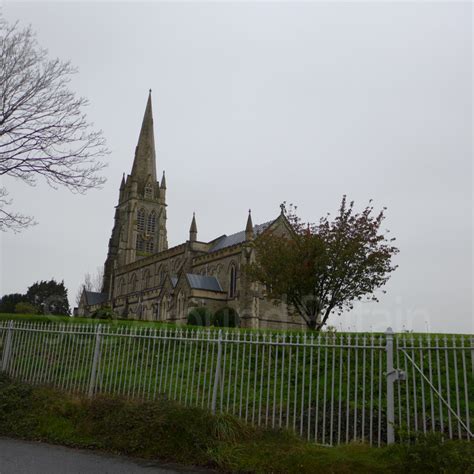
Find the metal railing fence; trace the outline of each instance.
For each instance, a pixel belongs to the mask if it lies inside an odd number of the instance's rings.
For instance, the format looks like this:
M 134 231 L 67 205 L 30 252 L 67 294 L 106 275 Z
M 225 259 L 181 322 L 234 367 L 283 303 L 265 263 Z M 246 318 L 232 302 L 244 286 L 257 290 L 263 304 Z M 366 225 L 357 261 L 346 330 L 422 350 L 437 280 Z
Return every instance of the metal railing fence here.
M 474 409 L 474 341 L 472 337 L 459 336 L 439 337 L 385 334 L 354 334 L 268 333 L 206 329 L 155 328 L 81 324 L 0 322 L 0 368 L 16 379 L 35 384 L 48 384 L 70 392 L 90 395 L 110 394 L 143 399 L 170 398 L 186 405 L 230 413 L 259 426 L 288 428 L 316 443 L 331 445 L 361 440 L 377 446 L 394 441 L 396 429 L 440 432 L 451 438 L 472 438 Z

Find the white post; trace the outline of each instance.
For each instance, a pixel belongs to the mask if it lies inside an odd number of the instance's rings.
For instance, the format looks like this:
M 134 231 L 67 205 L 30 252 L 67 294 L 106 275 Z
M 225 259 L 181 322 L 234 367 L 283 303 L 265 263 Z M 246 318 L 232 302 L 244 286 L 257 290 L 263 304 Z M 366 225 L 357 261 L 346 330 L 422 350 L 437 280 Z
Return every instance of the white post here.
M 218 340 L 217 359 L 214 380 L 213 391 L 211 405 L 211 409 L 212 413 L 216 413 L 216 406 L 219 381 L 221 369 L 222 347 L 222 330 L 219 330 L 218 335 Z
M 396 380 L 397 376 L 393 366 L 393 330 L 389 327 L 386 332 L 386 351 L 387 357 L 386 370 L 387 392 L 387 444 L 393 444 L 395 440 L 394 429 L 395 416 L 394 411 L 394 381 Z
M 8 366 L 11 353 L 12 336 L 13 328 L 13 324 L 14 326 L 13 320 L 9 320 L 8 328 L 4 347 L 2 357 L 2 365 L 1 370 L 5 372 L 7 371 Z
M 101 326 L 99 323 L 96 328 L 95 347 L 92 365 L 91 372 L 88 394 L 89 398 L 92 398 L 94 394 L 96 382 L 97 372 L 100 356 L 101 332 Z

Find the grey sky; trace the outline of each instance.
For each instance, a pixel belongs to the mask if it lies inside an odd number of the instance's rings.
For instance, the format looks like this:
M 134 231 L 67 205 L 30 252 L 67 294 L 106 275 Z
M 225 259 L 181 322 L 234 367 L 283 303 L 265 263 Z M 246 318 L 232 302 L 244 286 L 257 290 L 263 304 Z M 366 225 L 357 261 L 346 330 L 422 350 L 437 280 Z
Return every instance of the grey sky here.
M 51 55 L 71 60 L 80 70 L 71 87 L 91 100 L 87 115 L 106 135 L 111 152 L 105 188 L 80 197 L 64 190 L 54 191 L 41 182 L 35 189 L 5 179 L 18 210 L 33 214 L 40 224 L 19 235 L 1 234 L 1 270 L 0 293 L 21 292 L 36 280 L 50 278 L 65 279 L 72 305 L 84 273 L 104 264 L 122 172 L 129 173 L 149 87 L 153 90 L 158 173 L 166 169 L 168 189 L 168 234 L 170 246 L 186 240 L 193 210 L 196 214 L 200 241 L 242 230 L 250 207 L 256 224 L 277 216 L 282 200 L 297 203 L 303 219 L 315 221 L 324 213 L 335 211 L 344 192 L 362 208 L 371 197 L 378 207 L 388 206 L 387 226 L 399 242 L 398 268 L 378 303 L 362 304 L 348 316 L 331 318 L 330 325 L 354 329 L 403 329 L 474 332 L 472 303 L 472 6 L 468 3 L 220 3 L 9 3 L 3 5 L 5 18 L 31 24 Z

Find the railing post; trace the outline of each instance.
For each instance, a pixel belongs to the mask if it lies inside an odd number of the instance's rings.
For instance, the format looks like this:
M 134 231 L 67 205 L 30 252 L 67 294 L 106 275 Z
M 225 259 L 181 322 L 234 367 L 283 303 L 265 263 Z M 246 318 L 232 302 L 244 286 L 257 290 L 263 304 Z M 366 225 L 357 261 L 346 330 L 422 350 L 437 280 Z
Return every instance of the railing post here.
M 221 367 L 222 351 L 222 330 L 219 330 L 218 334 L 218 338 L 217 359 L 214 380 L 213 391 L 211 405 L 211 409 L 212 413 L 216 413 L 216 407 L 218 388 L 220 380 Z
M 393 339 L 394 341 L 392 328 L 389 327 L 386 332 L 386 371 L 387 393 L 387 444 L 393 444 L 395 440 L 394 429 L 395 416 L 394 409 L 394 382 L 397 377 L 393 364 Z
M 13 320 L 10 320 L 8 326 L 6 338 L 2 356 L 2 365 L 1 370 L 5 372 L 7 371 L 11 353 L 12 337 L 14 323 Z
M 99 323 L 96 328 L 95 346 L 93 359 L 92 363 L 91 374 L 88 393 L 89 398 L 92 398 L 94 394 L 96 382 L 97 373 L 99 362 L 100 357 L 101 337 L 101 326 Z

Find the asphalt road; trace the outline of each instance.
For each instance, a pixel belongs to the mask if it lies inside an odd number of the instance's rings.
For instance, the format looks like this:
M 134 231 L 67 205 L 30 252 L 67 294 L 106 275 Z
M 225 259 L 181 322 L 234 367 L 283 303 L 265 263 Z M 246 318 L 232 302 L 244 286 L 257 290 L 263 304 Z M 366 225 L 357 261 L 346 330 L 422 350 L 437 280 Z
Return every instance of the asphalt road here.
M 112 474 L 163 474 L 188 473 L 199 474 L 210 471 L 160 464 L 153 462 L 139 461 L 128 458 L 41 443 L 16 440 L 5 438 L 0 438 L 0 474 L 84 474 L 89 473 Z

